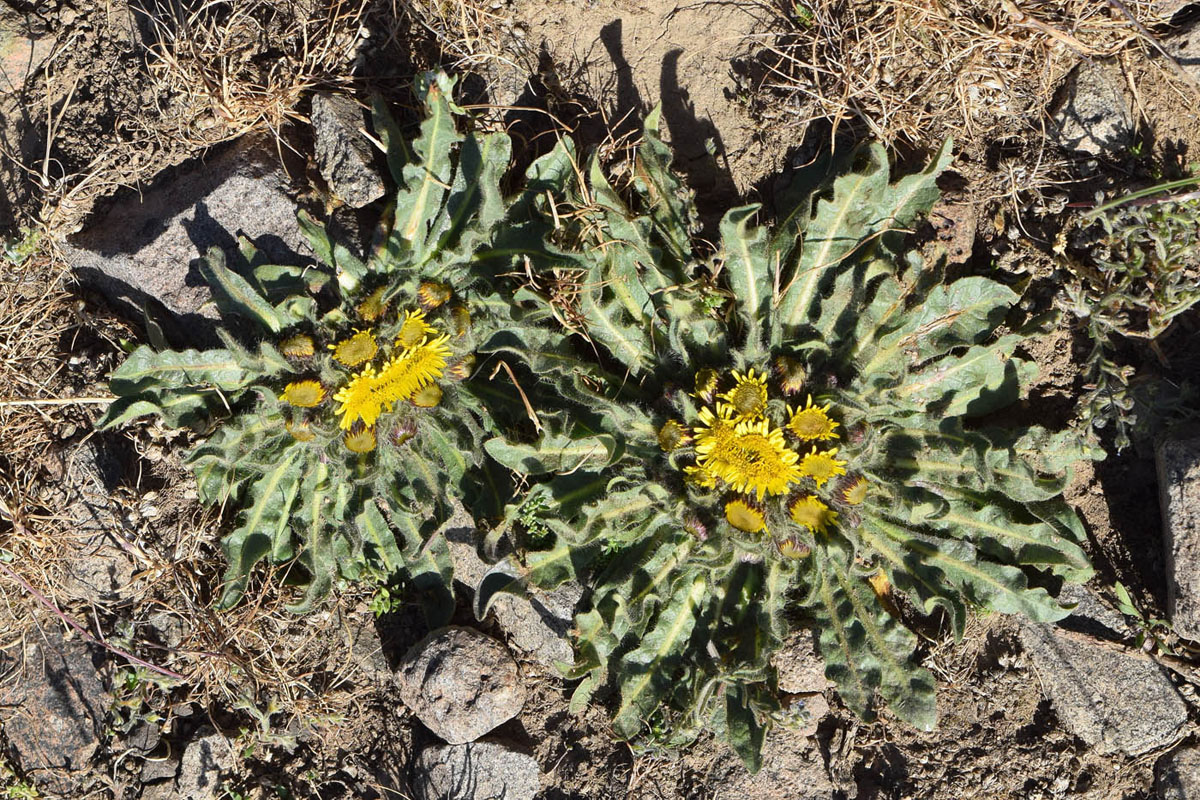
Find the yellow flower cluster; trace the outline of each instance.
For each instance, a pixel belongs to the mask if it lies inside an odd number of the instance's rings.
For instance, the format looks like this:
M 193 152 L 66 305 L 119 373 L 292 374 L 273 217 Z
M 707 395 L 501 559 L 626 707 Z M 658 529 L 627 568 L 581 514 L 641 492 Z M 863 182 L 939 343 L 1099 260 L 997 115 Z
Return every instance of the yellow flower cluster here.
M 370 331 L 357 330 L 350 336 L 329 346 L 333 360 L 345 367 L 360 368 L 333 396 L 347 448 L 356 453 L 370 452 L 376 445 L 374 427 L 381 414 L 392 409 L 397 402 L 408 401 L 417 407 L 430 408 L 440 404 L 443 390 L 434 382 L 448 371 L 457 379 L 465 378 L 472 362 L 465 359 L 447 368 L 452 353 L 449 343 L 450 337 L 427 322 L 424 311 L 407 311 L 397 333 L 391 356 L 378 368 L 372 363 L 380 351 L 380 344 Z M 326 389 L 318 379 L 304 379 L 287 384 L 280 398 L 295 408 L 313 408 L 326 401 Z M 307 358 L 315 354 L 312 338 L 301 333 L 283 343 L 289 358 Z M 288 430 L 298 441 L 311 441 L 314 436 L 308 419 L 298 417 L 288 421 Z M 363 301 L 365 318 L 386 309 L 381 289 Z M 453 374 L 456 368 L 464 374 Z
M 391 411 L 397 401 L 410 400 L 420 391 L 442 375 L 451 352 L 448 345 L 449 335 L 443 333 L 435 338 L 423 337 L 417 345 L 405 349 L 391 359 L 377 372 L 370 364 L 351 378 L 350 382 L 340 389 L 333 397 L 340 404 L 336 412 L 342 415 L 340 427 L 347 430 L 360 419 L 366 427 L 372 427 L 384 410 Z
M 838 439 L 838 423 L 828 415 L 832 404 L 815 405 L 810 394 L 805 405 L 776 407 L 775 415 L 787 413 L 781 425 L 771 419 L 768 375 L 751 368 L 746 372 L 732 371 L 732 388 L 720 393 L 721 376 L 708 368 L 697 374 L 694 397 L 701 401 L 696 423 L 690 429 L 672 419 L 658 431 L 658 443 L 667 453 L 692 444 L 697 463 L 682 467 L 687 481 L 706 490 L 723 488 L 735 493 L 723 506 L 726 520 L 737 529 L 753 534 L 767 530 L 768 516 L 764 498 L 793 494 L 781 507 L 794 524 L 813 533 L 827 533 L 840 516 L 810 490 L 802 490 L 806 479 L 819 491 L 834 477 L 846 474 L 846 461 L 837 458 L 838 448 L 821 449 L 824 443 Z M 866 495 L 866 479 L 856 478 L 838 499 L 849 504 L 861 503 Z M 798 557 L 806 548 L 797 538 L 786 538 L 789 557 Z M 786 375 L 803 375 L 802 370 L 794 369 Z

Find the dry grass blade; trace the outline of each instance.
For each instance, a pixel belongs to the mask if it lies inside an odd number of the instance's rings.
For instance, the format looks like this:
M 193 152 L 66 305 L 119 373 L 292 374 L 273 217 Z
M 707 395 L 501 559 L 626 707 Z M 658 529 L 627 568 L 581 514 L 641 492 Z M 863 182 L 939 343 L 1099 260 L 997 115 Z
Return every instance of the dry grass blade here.
M 1080 0 L 1008 0 L 1001 4 L 979 0 L 943 0 L 931 3 L 890 0 L 882 4 L 849 0 L 816 0 L 795 4 L 796 12 L 785 23 L 791 31 L 770 41 L 762 52 L 754 90 L 783 95 L 789 101 L 775 112 L 803 125 L 821 117 L 838 125 L 852 120 L 886 143 L 923 144 L 953 135 L 981 141 L 1003 130 L 1014 119 L 1038 120 L 1062 77 L 1082 57 L 1111 56 L 1139 38 L 1135 25 L 1148 25 L 1158 21 L 1148 0 L 1128 2 L 1128 17 L 1107 4 Z

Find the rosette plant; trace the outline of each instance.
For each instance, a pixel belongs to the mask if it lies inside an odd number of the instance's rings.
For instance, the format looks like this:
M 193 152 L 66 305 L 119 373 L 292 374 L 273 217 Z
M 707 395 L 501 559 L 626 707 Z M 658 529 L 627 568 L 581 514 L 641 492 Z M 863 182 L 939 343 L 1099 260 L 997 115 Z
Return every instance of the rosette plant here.
M 963 277 L 944 283 L 940 263 L 912 249 L 910 232 L 938 196 L 935 179 L 951 158 L 947 143 L 924 171 L 892 181 L 885 152 L 876 144 L 859 149 L 829 182 L 791 185 L 772 226 L 757 226 L 758 205 L 734 208 L 719 222 L 720 242 L 706 251 L 696 242 L 692 199 L 669 169 L 670 153 L 657 136 L 658 114 L 651 115 L 626 185 L 614 188 L 594 158 L 581 181 L 539 208 L 552 217 L 541 257 L 529 257 L 529 283 L 517 296 L 555 315 L 560 325 L 507 330 L 485 346 L 522 356 L 539 380 L 540 402 L 561 407 L 537 436 L 492 438 L 486 451 L 512 470 L 537 480 L 492 536 L 530 521 L 554 534 L 548 546 L 520 551 L 493 569 L 476 597 L 480 614 L 496 593 L 578 579 L 589 589 L 576 620 L 575 704 L 585 703 L 599 689 L 613 690 L 617 734 L 678 745 L 709 725 L 724 734 L 753 770 L 770 723 L 789 719 L 789 700 L 778 692 L 770 658 L 796 625 L 814 629 L 827 672 L 846 705 L 868 719 L 881 706 L 926 730 L 936 721 L 935 680 L 914 655 L 919 642 L 905 622 L 939 611 L 959 637 L 972 607 L 1052 621 L 1067 614 L 1048 589 L 1091 576 L 1081 523 L 1061 498 L 1072 461 L 1093 453 L 1074 433 L 988 424 L 988 415 L 1014 403 L 1036 370 L 1018 351 L 1028 331 L 1001 327 L 1019 295 L 988 277 Z
M 241 264 L 227 265 L 221 250 L 211 249 L 201 266 L 223 320 L 255 329 L 249 343 L 224 328 L 218 332 L 225 347 L 204 351 L 137 348 L 110 378 L 116 399 L 100 423 L 112 427 L 139 416 L 156 415 L 172 426 L 194 426 L 207 435 L 188 454 L 203 502 L 236 508 L 237 525 L 222 541 L 230 565 L 220 604 L 236 604 L 256 563 L 290 564 L 289 578 L 308 585 L 296 612 L 305 611 L 340 578 L 405 582 L 441 620 L 450 614 L 451 563 L 447 543 L 433 534 L 455 500 L 504 506 L 482 462 L 482 441 L 496 429 L 482 391 L 499 394 L 473 380 L 476 345 L 501 323 L 491 309 L 503 305 L 478 257 L 502 226 L 513 200 L 502 197 L 498 187 L 509 162 L 511 144 L 504 133 L 460 134 L 455 130 L 451 79 L 428 75 L 416 85 L 426 113 L 417 139 L 406 146 L 384 106 L 377 104 L 374 121 L 399 188 L 366 261 L 331 240 L 324 228 L 302 213 L 301 224 L 321 264 L 303 268 L 265 264 L 249 243 L 243 241 Z

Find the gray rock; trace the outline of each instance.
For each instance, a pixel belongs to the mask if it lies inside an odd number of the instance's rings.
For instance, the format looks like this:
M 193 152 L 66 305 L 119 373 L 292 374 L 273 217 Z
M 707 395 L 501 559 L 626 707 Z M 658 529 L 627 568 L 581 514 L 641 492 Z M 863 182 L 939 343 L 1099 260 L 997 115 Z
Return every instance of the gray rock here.
M 60 631 L 47 625 L 44 638 L 36 632 L 28 638 L 24 657 L 0 654 L 0 717 L 9 746 L 22 770 L 49 790 L 70 794 L 80 771 L 86 769 L 97 751 L 108 704 L 88 646 L 80 641 L 65 641 Z
M 1151 5 L 1152 12 L 1164 20 L 1169 20 L 1177 13 L 1186 7 L 1193 4 L 1195 0 L 1152 0 Z
M 171 792 L 175 791 L 174 779 L 178 776 L 180 764 L 180 758 L 173 748 L 164 758 L 147 759 L 143 763 L 141 771 L 141 778 L 144 783 L 153 783 L 166 780 L 170 782 L 169 787 Z
M 420 754 L 413 765 L 412 787 L 418 800 L 532 800 L 539 790 L 539 766 L 533 756 L 501 742 L 491 741 L 481 741 L 467 744 L 426 747 Z
M 574 623 L 575 609 L 583 593 L 582 586 L 575 582 L 569 582 L 547 592 L 532 586 L 525 595 L 501 594 L 494 599 L 490 612 L 515 646 L 539 663 L 552 669 L 558 664 L 573 664 L 574 655 L 570 640 L 570 631 Z M 444 531 L 449 545 L 456 579 L 473 593 L 490 566 L 479 557 L 475 546 L 479 536 L 469 520 L 454 517 Z
M 449 627 L 435 631 L 408 650 L 396 674 L 400 696 L 407 707 L 435 734 L 450 744 L 463 744 L 475 740 L 518 714 L 525 703 L 526 691 L 517 664 L 501 642 L 469 628 Z
M 188 631 L 188 624 L 181 616 L 164 611 L 160 611 L 151 614 L 146 621 L 146 625 L 162 645 L 171 649 L 178 649 Z
M 35 74 L 53 50 L 54 42 L 45 25 L 37 15 L 18 11 L 0 2 L 0 94 L 21 91 L 27 80 Z
M 1200 435 L 1163 440 L 1157 447 L 1156 456 L 1168 581 L 1168 615 L 1177 633 L 1187 639 L 1200 640 Z
M 246 235 L 267 259 L 275 263 L 304 263 L 310 251 L 300 232 L 295 205 L 288 193 L 289 179 L 279 162 L 278 150 L 268 137 L 245 137 L 203 158 L 159 176 L 147 190 L 119 193 L 106 213 L 94 219 L 84 231 L 68 239 L 61 248 L 81 282 L 100 291 L 131 314 L 140 315 L 143 303 L 150 298 L 183 319 L 168 331 L 189 342 L 210 334 L 216 315 L 209 288 L 198 271 L 201 255 L 214 245 L 225 251 L 228 263 L 237 263 L 237 235 Z
M 816 650 L 813 633 L 808 630 L 799 629 L 792 632 L 784 642 L 781 648 L 772 656 L 771 661 L 776 670 L 779 689 L 784 692 L 798 694 L 822 692 L 833 684 L 825 677 L 825 663 Z
M 1179 749 L 1162 757 L 1156 764 L 1155 788 L 1157 800 L 1200 800 L 1200 748 L 1192 746 Z
M 1123 90 L 1119 71 L 1113 67 L 1099 62 L 1084 61 L 1067 79 L 1062 103 L 1053 114 L 1059 142 L 1065 148 L 1095 155 L 1119 153 L 1132 144 L 1134 132 L 1134 120 Z
M 1124 652 L 1117 646 L 1108 646 L 1085 635 L 1069 630 L 1094 628 L 1095 620 L 1069 616 L 1060 626 L 1022 622 L 1020 632 L 1021 643 L 1028 653 L 1059 719 L 1068 730 L 1101 753 L 1121 752 L 1135 756 L 1171 743 L 1188 724 L 1188 707 L 1161 666 L 1139 652 Z
M 379 680 L 391 675 L 391 669 L 383 649 L 383 644 L 372 616 L 347 616 L 340 627 L 345 645 L 348 651 L 347 659 L 361 670 L 364 675 L 373 680 Z
M 224 796 L 222 788 L 234 765 L 234 755 L 230 745 L 220 733 L 213 733 L 189 743 L 181 758 L 176 785 L 177 797 L 193 800 L 209 800 Z
M 64 560 L 65 569 L 61 588 L 66 596 L 97 604 L 121 602 L 135 594 L 134 575 L 137 565 L 132 555 L 123 545 L 125 526 L 109 489 L 120 473 L 120 467 L 95 441 L 88 441 L 71 449 L 64 454 L 61 480 L 49 487 L 44 502 L 59 509 L 62 517 L 70 523 L 73 535 L 65 538 L 64 543 L 72 550 L 71 557 Z
M 1178 64 L 1195 79 L 1200 80 L 1200 25 L 1194 24 L 1175 33 L 1163 36 L 1159 39 L 1159 43 L 1168 54 L 1175 59 Z
M 364 121 L 362 109 L 353 98 L 322 92 L 312 97 L 311 119 L 315 141 L 315 158 L 319 171 L 335 195 L 351 207 L 360 208 L 383 196 L 386 187 L 374 163 L 374 152 L 361 131 Z
M 756 774 L 750 775 L 739 758 L 727 749 L 710 769 L 705 783 L 713 790 L 713 800 L 744 800 L 749 797 L 758 800 L 834 800 L 835 791 L 820 751 L 813 741 L 805 738 L 801 733 L 777 726 L 768 732 L 762 755 L 762 769 Z

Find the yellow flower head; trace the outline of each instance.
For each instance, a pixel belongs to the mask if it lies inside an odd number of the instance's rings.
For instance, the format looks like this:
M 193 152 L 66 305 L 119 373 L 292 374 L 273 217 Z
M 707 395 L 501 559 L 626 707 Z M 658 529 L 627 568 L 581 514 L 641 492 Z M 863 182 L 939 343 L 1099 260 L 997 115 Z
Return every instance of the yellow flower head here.
M 786 446 L 781 430 L 771 428 L 768 420 L 754 422 L 742 422 L 737 425 L 732 436 L 715 443 L 700 459 L 700 464 L 730 485 L 734 491 L 756 495 L 760 501 L 764 495 L 774 495 L 784 493 L 789 485 L 799 480 L 802 474 L 796 465 L 799 455 Z
M 719 383 L 719 376 L 716 370 L 705 368 L 698 371 L 695 376 L 695 389 L 693 396 L 705 403 L 713 403 Z
M 411 419 L 404 419 L 395 428 L 392 433 L 392 440 L 394 445 L 398 447 L 402 446 L 417 436 L 417 428 L 415 422 Z
M 287 384 L 282 395 L 283 400 L 293 406 L 307 408 L 314 407 L 324 400 L 325 390 L 318 380 L 303 380 Z
M 357 305 L 356 310 L 360 317 L 369 322 L 374 322 L 384 315 L 389 304 L 384 301 L 385 287 L 379 287 Z
M 813 532 L 826 533 L 828 526 L 837 523 L 838 513 L 831 510 L 827 505 L 816 497 L 811 495 L 804 495 L 792 501 L 789 505 L 789 512 L 792 519 L 796 524 Z
M 685 480 L 699 487 L 709 489 L 715 488 L 717 484 L 716 478 L 708 469 L 698 466 L 688 466 L 683 469 L 685 476 Z
M 798 393 L 802 390 L 807 377 L 804 367 L 799 361 L 787 356 L 778 356 L 773 363 L 782 391 L 789 396 Z
M 727 502 L 725 506 L 725 517 L 732 526 L 747 533 L 756 533 L 766 529 L 765 517 L 761 509 L 751 500 L 743 498 L 736 498 Z
M 450 352 L 447 344 L 448 336 L 443 335 L 394 357 L 377 373 L 369 366 L 355 376 L 333 396 L 340 404 L 337 413 L 342 414 L 341 429 L 349 429 L 355 421 L 361 419 L 366 426 L 373 426 L 383 410 L 391 410 L 397 401 L 413 399 L 415 393 L 441 376 Z
M 342 364 L 348 367 L 355 367 L 373 359 L 378 352 L 378 346 L 375 339 L 368 331 L 357 331 L 354 335 L 334 345 L 330 345 L 334 358 Z
M 313 356 L 315 352 L 315 343 L 311 336 L 304 334 L 297 334 L 281 341 L 279 350 L 285 357 L 292 358 L 307 358 Z
M 810 394 L 805 407 L 798 407 L 793 411 L 789 408 L 790 418 L 787 426 L 790 431 L 802 440 L 807 441 L 821 441 L 837 438 L 834 428 L 839 425 L 826 414 L 831 405 L 827 403 L 822 407 L 814 406 Z
M 450 309 L 450 316 L 457 336 L 463 336 L 470 330 L 471 324 L 471 315 L 469 309 L 463 305 L 456 305 Z
M 759 419 L 765 413 L 768 397 L 765 373 L 756 376 L 755 371 L 752 367 L 745 375 L 735 370 L 733 374 L 736 383 L 732 389 L 720 396 L 734 409 L 737 421 L 752 420 Z
M 425 321 L 425 312 L 419 311 L 407 311 L 405 318 L 394 344 L 400 348 L 406 350 L 422 346 L 431 337 L 436 337 L 439 332 Z
M 887 576 L 881 568 L 868 577 L 868 582 L 871 586 L 872 590 L 880 600 L 889 600 L 892 593 L 892 586 Z
M 811 555 L 811 547 L 798 537 L 789 537 L 784 539 L 776 541 L 776 546 L 781 556 L 791 560 L 797 560 Z
M 448 366 L 446 370 L 446 376 L 453 380 L 460 381 L 464 380 L 470 376 L 474 368 L 476 362 L 475 355 L 468 354 Z
M 820 488 L 832 477 L 845 474 L 844 467 L 847 461 L 839 461 L 835 457 L 838 452 L 836 448 L 828 451 L 820 451 L 814 446 L 812 452 L 804 456 L 799 465 L 799 472 L 804 476 L 811 477 Z
M 841 493 L 843 501 L 850 505 L 858 505 L 864 502 L 868 493 L 869 487 L 869 483 L 865 477 L 861 476 L 857 476 L 847 481 Z
M 676 420 L 669 420 L 658 430 L 657 439 L 661 449 L 666 452 L 670 452 L 689 443 L 691 439 L 691 435 L 685 427 Z
M 304 419 L 290 420 L 285 421 L 285 426 L 290 435 L 297 441 L 304 442 L 311 441 L 315 438 L 315 434 L 311 428 L 310 423 Z
M 697 454 L 703 458 L 714 449 L 728 444 L 735 434 L 735 426 L 733 422 L 733 412 L 732 408 L 722 403 L 718 403 L 715 414 L 711 408 L 705 407 L 700 409 L 698 416 L 700 425 L 693 428 Z
M 422 281 L 418 287 L 417 292 L 419 300 L 423 308 L 428 309 L 438 308 L 450 299 L 452 292 L 451 287 L 442 283 L 430 281 Z
M 373 427 L 363 427 L 361 428 L 347 432 L 344 438 L 344 442 L 348 450 L 352 452 L 361 454 L 370 452 L 376 448 L 376 439 Z
M 412 396 L 410 401 L 416 406 L 422 408 L 433 408 L 439 404 L 443 396 L 443 390 L 435 383 L 430 383 L 415 392 Z

